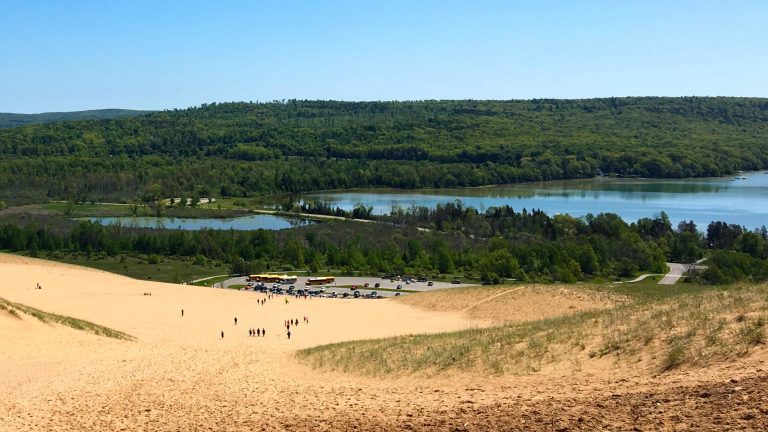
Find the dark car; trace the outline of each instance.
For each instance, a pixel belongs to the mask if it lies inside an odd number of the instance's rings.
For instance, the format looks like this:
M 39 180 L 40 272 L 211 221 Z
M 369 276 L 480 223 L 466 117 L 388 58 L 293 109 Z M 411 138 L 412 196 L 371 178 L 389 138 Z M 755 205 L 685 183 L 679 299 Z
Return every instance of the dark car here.
M 451 281 L 452 284 L 461 284 L 461 280 L 457 278 Z
M 381 284 L 379 283 L 375 283 L 374 287 L 376 288 L 380 288 Z

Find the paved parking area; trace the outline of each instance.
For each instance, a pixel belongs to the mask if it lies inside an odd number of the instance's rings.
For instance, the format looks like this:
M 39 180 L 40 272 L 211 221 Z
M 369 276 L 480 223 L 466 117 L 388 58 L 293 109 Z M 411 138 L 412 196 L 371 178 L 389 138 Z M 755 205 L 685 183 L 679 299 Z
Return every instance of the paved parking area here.
M 427 282 L 413 282 L 409 284 L 403 281 L 397 281 L 391 282 L 390 279 L 384 279 L 372 276 L 370 277 L 336 277 L 335 284 L 324 286 L 326 293 L 336 292 L 340 295 L 348 292 L 351 296 L 353 291 L 346 287 L 335 287 L 355 285 L 363 287 L 365 283 L 369 284 L 369 288 L 361 288 L 361 293 L 365 294 L 372 291 L 377 291 L 378 294 L 384 297 L 396 296 L 396 292 L 376 290 L 375 283 L 381 284 L 379 288 L 392 289 L 396 289 L 398 285 L 401 285 L 403 290 L 412 291 L 426 291 L 439 289 L 452 288 L 471 286 L 471 284 L 454 284 L 447 282 L 434 281 L 432 286 L 429 286 Z M 228 279 L 215 286 L 218 287 L 228 287 L 232 285 L 241 285 L 246 284 L 246 276 Z M 297 278 L 296 288 L 301 289 L 305 288 L 308 277 L 302 276 Z M 268 288 L 274 284 L 266 284 Z M 287 284 L 282 286 L 287 289 Z M 402 292 L 403 296 L 407 293 Z

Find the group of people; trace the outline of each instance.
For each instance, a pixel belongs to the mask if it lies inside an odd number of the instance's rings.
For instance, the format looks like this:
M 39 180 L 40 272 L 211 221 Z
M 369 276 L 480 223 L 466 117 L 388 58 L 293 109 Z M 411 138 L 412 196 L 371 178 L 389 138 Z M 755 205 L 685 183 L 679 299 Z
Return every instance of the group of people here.
M 36 283 L 36 289 L 42 289 L 42 286 L 38 283 Z
M 294 326 L 294 327 L 299 325 L 299 323 L 298 319 L 289 319 L 284 322 L 284 324 L 286 328 L 286 334 L 288 339 L 292 338 L 291 337 L 291 327 Z M 303 319 L 304 323 L 307 324 L 309 323 L 309 319 L 308 316 L 304 316 Z
M 256 337 L 266 336 L 266 331 L 263 327 L 262 329 L 256 328 L 258 329 L 249 329 L 249 337 L 257 336 Z
M 284 324 L 286 328 L 286 334 L 288 339 L 292 338 L 291 337 L 291 327 L 299 326 L 299 319 L 293 319 L 285 320 Z M 248 333 L 249 337 L 266 337 L 266 328 L 249 328 Z M 266 298 L 257 300 L 260 305 L 264 305 L 267 299 L 271 297 L 271 295 Z M 305 324 L 309 324 L 309 317 L 304 315 L 303 320 Z M 233 317 L 234 325 L 238 325 L 238 317 Z M 223 340 L 224 336 L 224 332 L 223 329 L 220 333 L 220 336 Z M 181 316 L 184 317 L 184 309 L 181 309 Z M 145 293 L 145 295 L 151 295 L 151 293 Z M 287 304 L 287 298 L 286 301 Z

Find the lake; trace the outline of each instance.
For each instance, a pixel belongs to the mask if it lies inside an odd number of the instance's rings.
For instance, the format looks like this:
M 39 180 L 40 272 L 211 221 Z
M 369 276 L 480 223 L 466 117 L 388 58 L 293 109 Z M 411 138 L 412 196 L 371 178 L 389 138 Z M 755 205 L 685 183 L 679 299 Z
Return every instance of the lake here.
M 227 230 L 255 230 L 259 229 L 274 230 L 280 230 L 309 224 L 314 222 L 303 219 L 286 218 L 272 215 L 259 214 L 227 219 L 207 218 L 181 218 L 159 217 L 89 217 L 84 219 L 107 225 L 119 224 L 126 227 L 179 229 L 186 230 L 198 230 L 204 228 Z
M 396 205 L 401 207 L 422 206 L 434 207 L 438 204 L 458 200 L 481 211 L 493 206 L 509 205 L 517 210 L 528 209 L 540 209 L 551 215 L 558 214 L 569 214 L 575 217 L 604 212 L 616 213 L 629 223 L 644 217 L 653 217 L 663 210 L 675 226 L 680 220 L 693 220 L 702 231 L 712 221 L 722 221 L 741 225 L 751 229 L 768 225 L 768 175 L 764 172 L 739 173 L 738 178 L 730 177 L 695 179 L 628 179 L 602 178 L 535 183 L 464 189 L 434 189 L 399 191 L 395 190 L 376 190 L 315 193 L 303 194 L 302 201 L 325 201 L 347 210 L 360 203 L 373 207 L 374 214 L 387 214 Z

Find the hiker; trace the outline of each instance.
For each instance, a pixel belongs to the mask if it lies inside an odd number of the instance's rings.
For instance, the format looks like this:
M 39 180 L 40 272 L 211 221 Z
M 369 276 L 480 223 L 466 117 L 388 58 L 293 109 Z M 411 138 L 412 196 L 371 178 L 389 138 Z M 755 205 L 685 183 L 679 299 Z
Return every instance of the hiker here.
M 290 341 L 291 335 L 291 333 L 289 329 L 287 332 L 287 337 Z
M 285 298 L 285 304 L 288 304 L 289 302 L 287 298 Z
M 223 340 L 224 336 L 224 333 L 222 329 L 221 333 L 221 337 Z
M 262 333 L 261 331 L 262 337 L 264 337 L 266 336 L 266 331 L 263 327 L 262 329 Z
M 183 318 L 184 314 L 184 309 L 181 309 L 181 315 Z
M 256 331 L 257 337 L 261 337 L 261 330 L 257 328 Z
M 253 336 L 252 331 L 252 329 L 248 329 L 249 337 Z
M 237 325 L 237 317 L 235 317 L 234 320 L 234 324 Z

